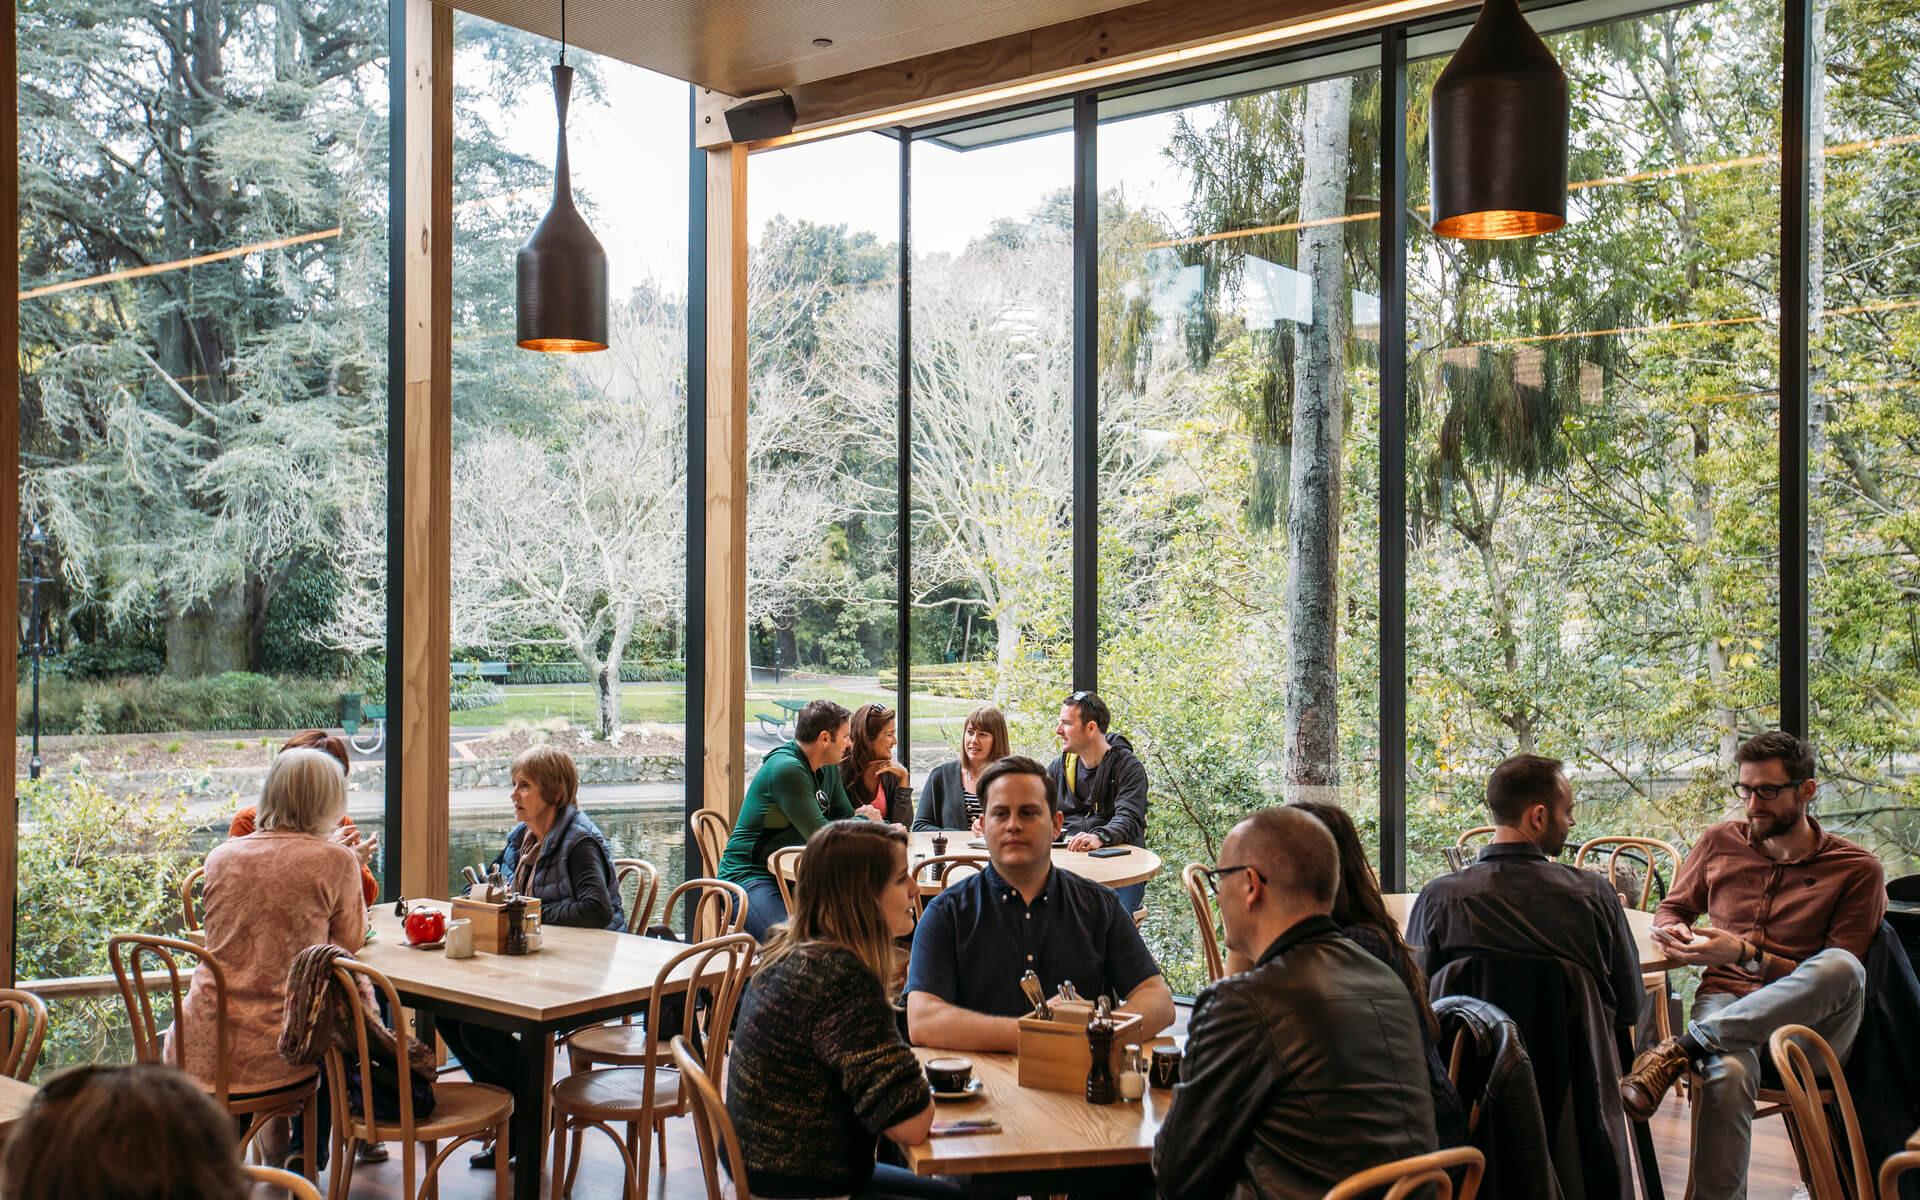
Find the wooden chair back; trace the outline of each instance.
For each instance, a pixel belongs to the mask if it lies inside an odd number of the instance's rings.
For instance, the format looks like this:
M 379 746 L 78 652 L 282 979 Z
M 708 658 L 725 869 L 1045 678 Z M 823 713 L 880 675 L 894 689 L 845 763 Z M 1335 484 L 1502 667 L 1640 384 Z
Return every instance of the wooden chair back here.
M 332 1106 L 333 1128 L 341 1138 L 351 1138 L 358 1128 L 364 1141 L 373 1141 L 372 1128 L 375 1118 L 375 1075 L 368 1019 L 352 1021 L 354 1060 L 360 1079 L 361 1116 L 354 1116 L 351 1109 L 351 1087 L 347 1060 L 338 1045 L 328 1048 L 325 1063 Z M 403 1079 L 395 1089 L 406 1159 L 405 1177 L 410 1185 L 413 1178 L 412 1147 L 417 1126 L 411 1086 L 404 1076 L 413 1037 L 408 1021 L 396 1020 L 393 1029 L 397 1063 L 402 1065 Z M 388 1012 L 400 1015 L 403 1011 L 397 991 L 391 981 L 377 969 L 350 957 L 339 957 L 332 962 L 336 985 L 359 998 L 363 980 L 384 1003 Z
M 685 898 L 692 897 L 693 909 L 687 929 L 687 939 L 693 942 L 740 933 L 744 927 L 748 905 L 747 893 L 740 885 L 714 878 L 699 878 L 685 881 L 671 892 L 661 913 L 662 922 L 671 925 L 674 912 Z
M 1183 868 L 1182 880 L 1193 910 L 1200 935 L 1208 981 L 1216 982 L 1225 976 L 1226 972 L 1219 934 L 1212 890 L 1202 864 L 1195 863 Z
M 159 976 L 165 974 L 164 994 L 170 999 L 174 1031 L 171 1066 L 184 1070 L 184 1053 L 187 1036 L 208 1037 L 205 1029 L 188 1030 L 184 1002 L 192 974 L 203 971 L 209 976 L 212 1003 L 215 1077 L 211 1082 L 211 1095 L 222 1108 L 227 1108 L 230 1094 L 227 986 L 223 968 L 204 948 L 186 940 L 141 934 L 125 934 L 112 937 L 108 944 L 109 959 L 132 1032 L 134 1061 L 142 1063 L 162 1063 L 165 1059 L 164 1037 L 155 1001 Z M 149 985 L 149 974 L 153 975 L 157 984 Z
M 1653 898 L 1654 884 L 1664 856 L 1667 882 L 1671 883 L 1682 862 L 1681 852 L 1671 844 L 1657 839 L 1620 835 L 1608 835 L 1587 840 L 1577 851 L 1573 864 L 1575 869 L 1585 869 L 1589 860 L 1606 851 L 1605 871 L 1609 884 L 1629 907 L 1645 912 Z M 1632 864 L 1642 868 L 1636 896 L 1622 884 L 1632 882 L 1621 878 L 1621 860 L 1623 856 Z
M 990 863 L 990 859 L 985 853 L 932 856 L 912 864 L 912 877 L 917 889 L 926 887 L 928 883 L 935 883 L 941 891 L 966 873 L 977 873 Z M 927 874 L 932 869 L 933 875 Z
M 314 1184 L 294 1173 L 269 1166 L 243 1165 L 243 1171 L 251 1183 L 281 1189 L 294 1200 L 322 1200 L 322 1194 Z
M 625 895 L 625 886 L 629 879 L 636 881 L 634 900 L 626 915 L 627 930 L 632 933 L 642 934 L 651 922 L 658 895 L 661 876 L 659 869 L 645 859 L 614 859 L 616 893 Z
M 702 860 L 703 874 L 709 877 L 718 877 L 721 859 L 731 831 L 730 825 L 726 818 L 716 810 L 702 808 L 696 811 L 692 817 L 693 835 Z
M 203 912 L 202 895 L 205 872 L 204 865 L 195 868 L 187 875 L 181 886 L 180 893 L 183 929 L 190 932 L 201 930 L 203 926 Z
M 1474 1200 L 1484 1171 L 1484 1155 L 1473 1147 L 1459 1147 L 1386 1163 L 1348 1177 L 1326 1193 L 1323 1200 L 1403 1200 L 1418 1195 L 1438 1200 Z M 1460 1185 L 1456 1194 L 1449 1171 L 1464 1168 Z
M 1844 1200 L 1871 1195 L 1874 1177 L 1865 1155 L 1854 1104 L 1838 1058 L 1821 1034 L 1803 1025 L 1787 1025 L 1775 1030 L 1769 1038 L 1769 1052 L 1783 1085 L 1800 1137 L 1804 1178 L 1811 1200 Z M 1822 1093 L 1823 1084 L 1830 1089 L 1830 1103 L 1839 1113 L 1846 1145 L 1843 1152 L 1836 1148 Z
M 1483 839 L 1490 839 L 1497 830 L 1498 826 L 1490 825 L 1484 825 L 1471 828 L 1458 835 L 1454 846 L 1465 855 L 1470 851 L 1474 851 L 1478 842 Z
M 743 1180 L 732 1180 L 731 1190 L 722 1182 L 721 1149 L 725 1154 L 725 1161 L 736 1165 L 745 1162 L 736 1131 L 713 1078 L 709 1076 L 686 1038 L 676 1035 L 671 1042 L 674 1061 L 681 1075 L 683 1093 L 691 1097 L 695 1132 L 708 1200 L 752 1200 Z
M 1890 1155 L 1882 1165 L 1878 1176 L 1879 1200 L 1900 1200 L 1900 1177 L 1907 1172 L 1920 1170 L 1920 1150 L 1908 1150 Z
M 16 989 L 0 989 L 0 1015 L 5 1018 L 0 1030 L 0 1074 L 24 1082 L 29 1081 L 35 1069 L 48 1027 L 48 1013 L 44 1002 L 32 992 Z
M 794 911 L 799 861 L 804 851 L 804 847 L 782 847 L 772 852 L 768 857 L 767 868 L 776 882 L 783 904 L 790 915 Z

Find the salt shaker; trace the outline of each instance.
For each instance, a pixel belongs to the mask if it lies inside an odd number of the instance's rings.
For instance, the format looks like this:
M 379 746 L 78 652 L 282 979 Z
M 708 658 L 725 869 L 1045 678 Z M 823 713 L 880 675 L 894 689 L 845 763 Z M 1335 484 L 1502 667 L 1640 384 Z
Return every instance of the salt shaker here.
M 1131 1102 L 1142 1100 L 1146 1090 L 1146 1079 L 1140 1068 L 1141 1060 L 1139 1044 L 1128 1044 L 1125 1048 L 1122 1064 L 1123 1070 L 1118 1082 L 1121 1099 Z

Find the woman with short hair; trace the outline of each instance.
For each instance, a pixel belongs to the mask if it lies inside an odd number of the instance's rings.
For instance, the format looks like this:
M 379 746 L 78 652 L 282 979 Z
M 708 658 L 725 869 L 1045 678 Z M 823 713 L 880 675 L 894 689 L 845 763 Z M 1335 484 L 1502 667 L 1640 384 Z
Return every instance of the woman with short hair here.
M 973 830 L 982 813 L 977 791 L 977 777 L 991 763 L 1011 754 L 1007 722 L 998 708 L 990 705 L 974 709 L 965 719 L 959 757 L 939 764 L 927 777 L 912 827 L 916 831 Z
M 343 810 L 338 823 L 331 835 L 332 839 L 354 851 L 361 864 L 362 895 L 369 907 L 378 900 L 379 884 L 370 868 L 370 861 L 378 847 L 378 835 L 363 838 L 351 817 Z M 308 729 L 295 734 L 282 744 L 280 751 L 309 748 L 323 750 L 339 762 L 343 773 L 350 772 L 350 757 L 346 740 L 338 735 L 319 729 Z M 248 805 L 237 810 L 229 825 L 229 838 L 246 837 L 257 829 L 258 815 L 256 806 Z
M 801 884 L 790 919 L 774 928 L 742 998 L 731 1050 L 726 1100 L 746 1161 L 728 1165 L 732 1173 L 745 1172 L 745 1191 L 764 1197 L 959 1197 L 958 1188 L 875 1162 L 877 1139 L 883 1134 L 902 1145 L 921 1145 L 929 1135 L 934 1113 L 929 1085 L 913 1053 L 902 1040 L 889 994 L 894 973 L 895 939 L 913 930 L 916 889 L 908 869 L 908 836 L 898 827 L 848 818 L 826 824 L 808 840 L 797 868 Z

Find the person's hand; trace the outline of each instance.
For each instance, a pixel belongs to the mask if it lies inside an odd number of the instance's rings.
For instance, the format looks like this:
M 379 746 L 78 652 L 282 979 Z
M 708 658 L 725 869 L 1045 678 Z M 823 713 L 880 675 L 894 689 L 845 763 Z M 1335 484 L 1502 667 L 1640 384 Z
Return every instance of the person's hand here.
M 1106 843 L 1096 834 L 1089 833 L 1079 833 L 1070 838 L 1067 844 L 1067 850 L 1082 853 L 1102 848 Z
M 975 836 L 984 836 L 983 818 L 979 817 L 974 817 L 969 828 L 971 834 Z
M 363 867 L 367 866 L 378 849 L 379 841 L 378 835 L 372 835 L 355 843 L 351 848 L 355 851 L 360 863 Z
M 330 840 L 353 850 L 361 865 L 368 864 L 378 845 L 378 837 L 363 838 L 357 827 L 344 825 L 336 828 L 329 836 Z
M 1685 965 L 1710 966 L 1729 965 L 1745 957 L 1749 945 L 1743 939 L 1729 932 L 1710 927 L 1692 930 L 1694 936 L 1691 941 L 1667 940 L 1668 951 L 1673 959 Z
M 867 804 L 855 809 L 855 816 L 871 821 L 884 822 L 887 818 L 874 804 Z

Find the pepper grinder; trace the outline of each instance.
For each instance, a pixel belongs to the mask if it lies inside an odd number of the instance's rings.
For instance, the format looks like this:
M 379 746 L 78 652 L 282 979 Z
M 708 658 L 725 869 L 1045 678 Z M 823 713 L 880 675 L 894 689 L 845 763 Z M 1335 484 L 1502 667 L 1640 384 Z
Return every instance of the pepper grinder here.
M 1091 1104 L 1106 1105 L 1115 1103 L 1118 1098 L 1118 1087 L 1112 1071 L 1112 1052 L 1115 1027 L 1111 1018 L 1108 998 L 1102 995 L 1097 1002 L 1094 1013 L 1086 1026 L 1090 1055 L 1090 1066 L 1085 1089 L 1086 1101 Z
M 525 920 L 527 908 L 524 898 L 516 895 L 509 898 L 503 906 L 503 917 L 506 922 L 506 933 L 503 949 L 504 954 L 511 956 L 524 955 L 529 951 Z

